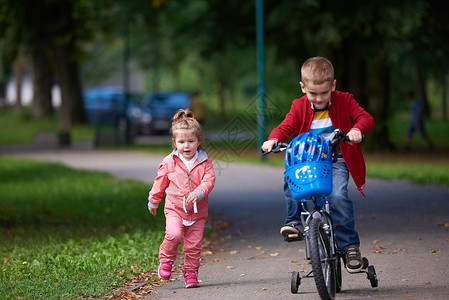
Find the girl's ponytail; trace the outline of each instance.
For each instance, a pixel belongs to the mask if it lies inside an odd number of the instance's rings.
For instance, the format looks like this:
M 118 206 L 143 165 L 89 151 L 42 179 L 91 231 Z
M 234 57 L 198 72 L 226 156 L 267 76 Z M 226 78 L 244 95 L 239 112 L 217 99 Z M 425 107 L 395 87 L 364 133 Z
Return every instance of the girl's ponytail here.
M 189 109 L 179 109 L 175 114 L 172 119 L 172 126 L 178 122 L 185 121 L 191 121 L 195 120 L 194 115 L 194 113 Z

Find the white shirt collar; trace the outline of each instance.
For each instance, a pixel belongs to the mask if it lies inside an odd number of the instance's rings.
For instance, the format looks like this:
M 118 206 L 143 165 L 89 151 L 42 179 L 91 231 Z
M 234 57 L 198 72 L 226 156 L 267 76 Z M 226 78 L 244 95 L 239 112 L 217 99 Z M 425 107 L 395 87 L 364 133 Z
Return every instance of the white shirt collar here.
M 183 156 L 179 154 L 179 152 L 178 151 L 178 155 L 187 167 L 189 170 L 189 171 L 191 170 L 194 163 L 198 157 L 198 151 L 196 151 L 194 156 L 193 156 L 191 160 L 186 160 Z

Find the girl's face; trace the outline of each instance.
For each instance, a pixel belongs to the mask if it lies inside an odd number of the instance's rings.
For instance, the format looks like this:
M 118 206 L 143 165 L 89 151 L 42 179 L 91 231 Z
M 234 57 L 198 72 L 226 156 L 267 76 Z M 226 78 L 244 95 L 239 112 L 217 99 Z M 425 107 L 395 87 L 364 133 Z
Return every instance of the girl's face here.
M 300 87 L 301 85 L 302 92 L 306 94 L 309 101 L 313 104 L 316 109 L 321 109 L 325 108 L 328 104 L 331 97 L 331 93 L 335 90 L 336 84 L 335 80 L 332 82 L 325 82 L 321 84 L 315 84 L 311 82 L 300 82 Z
M 182 157 L 187 160 L 191 160 L 195 154 L 197 150 L 200 143 L 197 136 L 193 130 L 188 130 L 182 129 L 176 131 L 175 144 L 177 150 Z

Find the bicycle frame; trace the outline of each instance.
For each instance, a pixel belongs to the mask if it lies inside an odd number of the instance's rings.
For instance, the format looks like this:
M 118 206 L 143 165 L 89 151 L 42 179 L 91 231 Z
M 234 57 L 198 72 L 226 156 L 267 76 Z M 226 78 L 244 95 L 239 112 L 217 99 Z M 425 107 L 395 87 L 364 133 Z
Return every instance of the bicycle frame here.
M 304 201 L 300 201 L 303 209 L 300 218 L 304 227 L 306 251 L 306 258 L 311 261 L 312 269 L 307 275 L 301 277 L 298 271 L 292 272 L 291 285 L 291 293 L 297 293 L 298 287 L 301 283 L 301 278 L 310 277 L 314 277 L 318 292 L 322 299 L 331 300 L 335 298 L 335 293 L 340 293 L 342 284 L 341 267 L 341 259 L 345 260 L 343 253 L 336 245 L 336 241 L 333 222 L 330 213 L 330 207 L 328 196 L 322 197 L 324 190 L 327 194 L 327 190 L 315 185 L 310 187 L 319 197 L 312 195 L 310 200 Z M 329 140 L 332 156 L 332 163 L 337 162 L 340 142 L 349 142 L 349 138 L 337 128 Z M 363 268 L 358 273 L 365 272 L 373 288 L 378 285 L 377 276 L 374 267 L 370 266 L 367 259 L 363 256 Z M 287 143 L 277 142 L 271 151 L 275 153 L 281 152 L 287 149 L 289 145 Z M 314 204 L 311 209 L 305 207 L 305 203 L 310 203 Z M 261 152 L 264 156 L 270 152 Z M 366 136 L 362 134 L 362 142 Z M 297 192 L 298 199 L 301 194 Z M 297 173 L 295 179 L 299 179 Z M 293 186 L 297 188 L 293 180 Z
M 331 248 L 331 255 L 334 256 L 336 255 L 338 250 L 335 241 L 334 228 L 332 220 L 330 213 L 329 202 L 327 197 L 323 197 L 324 203 L 324 208 L 318 204 L 315 196 L 312 196 L 311 202 L 313 203 L 313 212 L 305 208 L 304 202 L 301 203 L 303 210 L 301 213 L 301 221 L 304 226 L 305 235 L 306 243 L 306 258 L 310 259 L 309 251 L 310 248 L 308 240 L 307 233 L 309 228 L 309 224 L 312 218 L 320 218 L 325 225 L 326 234 L 329 236 Z

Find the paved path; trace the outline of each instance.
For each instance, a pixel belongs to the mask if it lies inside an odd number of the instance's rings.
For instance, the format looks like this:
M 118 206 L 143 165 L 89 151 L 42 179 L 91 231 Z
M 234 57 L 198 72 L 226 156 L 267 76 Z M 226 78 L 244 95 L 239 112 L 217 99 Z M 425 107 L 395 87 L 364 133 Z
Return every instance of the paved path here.
M 204 257 L 199 276 L 201 287 L 196 289 L 185 289 L 182 279 L 164 283 L 157 291 L 157 295 L 150 295 L 148 299 L 319 299 L 313 279 L 304 279 L 297 294 L 290 294 L 290 275 L 295 269 L 303 274 L 311 268 L 304 259 L 304 242 L 285 243 L 278 232 L 285 216 L 285 207 L 282 190 L 282 169 L 270 166 L 219 162 L 216 185 L 210 200 L 210 210 L 216 222 L 228 222 L 229 226 L 220 232 L 219 241 L 212 254 Z M 449 200 L 449 188 L 416 185 L 403 181 L 389 181 L 370 179 L 367 184 L 366 193 L 369 199 L 363 199 L 351 183 L 350 195 L 355 202 L 356 223 L 362 242 L 361 251 L 376 268 L 379 279 L 379 287 L 373 290 L 364 274 L 351 275 L 343 270 L 343 292 L 337 295 L 337 299 L 405 299 L 449 299 Z M 24 152 L 14 154 L 35 159 L 61 162 L 76 168 L 107 171 L 121 178 L 134 178 L 148 182 L 152 181 L 162 156 L 131 152 L 80 150 L 48 151 Z

